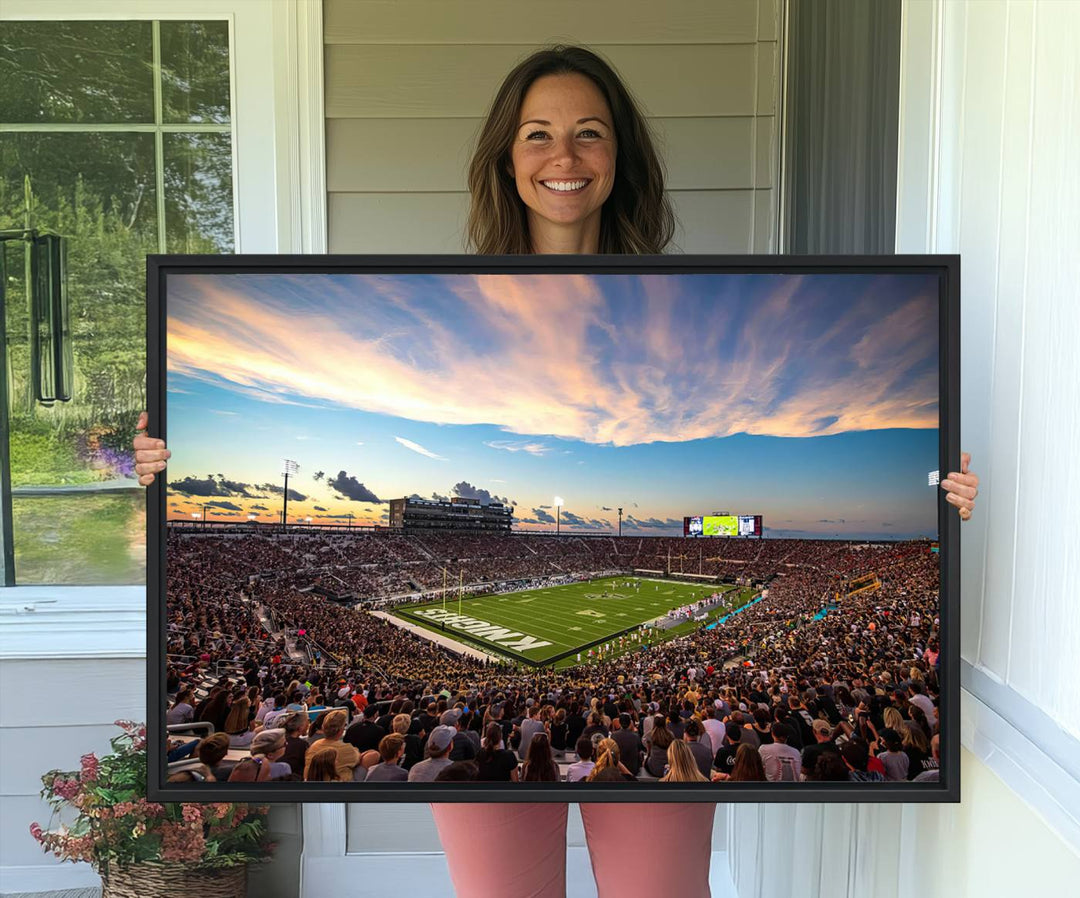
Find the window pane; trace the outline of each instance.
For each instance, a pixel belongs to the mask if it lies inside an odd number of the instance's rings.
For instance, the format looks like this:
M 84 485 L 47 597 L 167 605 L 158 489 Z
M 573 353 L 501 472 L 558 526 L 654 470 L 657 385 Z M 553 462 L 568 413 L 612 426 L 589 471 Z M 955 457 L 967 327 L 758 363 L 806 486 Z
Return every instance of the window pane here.
M 0 29 L 0 121 L 8 123 L 119 123 L 154 122 L 152 48 L 152 26 L 149 21 L 133 22 L 6 22 Z
M 232 159 L 230 134 L 164 134 L 166 237 L 166 251 L 170 253 L 228 253 L 233 251 L 234 239 L 232 193 Z
M 15 520 L 15 566 L 19 584 L 127 585 L 145 582 L 145 538 L 146 532 L 145 489 L 135 488 L 122 493 L 100 494 L 59 495 L 47 498 L 20 498 L 17 494 L 13 500 L 13 516 Z
M 167 123 L 228 123 L 230 119 L 230 96 L 228 23 L 224 21 L 186 22 L 163 21 L 160 26 L 162 75 L 163 121 Z
M 10 433 L 17 582 L 90 583 L 137 583 L 144 572 L 143 532 L 136 518 L 146 502 L 139 489 L 128 497 L 85 494 L 50 497 L 25 492 L 28 488 L 134 484 L 130 444 L 136 417 L 145 400 L 145 254 L 158 250 L 153 135 L 107 133 L 0 134 L 0 229 L 24 227 L 30 205 L 29 225 L 68 237 L 68 291 L 74 367 L 73 401 L 47 407 L 33 400 L 23 242 L 7 241 L 6 335 L 10 383 Z M 31 194 L 28 202 L 24 185 L 28 177 Z

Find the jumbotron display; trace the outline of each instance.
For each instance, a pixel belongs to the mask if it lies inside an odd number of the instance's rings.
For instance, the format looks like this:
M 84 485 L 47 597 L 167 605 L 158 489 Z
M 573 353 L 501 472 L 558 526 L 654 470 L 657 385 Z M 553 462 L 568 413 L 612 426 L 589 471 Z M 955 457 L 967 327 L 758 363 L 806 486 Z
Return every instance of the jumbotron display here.
M 701 515 L 683 517 L 683 536 L 761 537 L 763 533 L 762 515 Z

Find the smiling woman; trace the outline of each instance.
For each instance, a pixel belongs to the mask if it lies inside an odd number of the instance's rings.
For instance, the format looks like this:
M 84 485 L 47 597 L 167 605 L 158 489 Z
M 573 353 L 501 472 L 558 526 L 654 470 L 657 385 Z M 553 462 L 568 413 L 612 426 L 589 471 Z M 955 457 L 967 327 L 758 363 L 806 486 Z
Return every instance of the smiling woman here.
M 674 233 L 674 217 L 664 190 L 664 174 L 645 118 L 623 82 L 602 58 L 581 47 L 556 47 L 532 54 L 507 76 L 489 109 L 469 171 L 468 184 L 471 197 L 468 230 L 470 247 L 483 254 L 574 253 L 663 253 Z

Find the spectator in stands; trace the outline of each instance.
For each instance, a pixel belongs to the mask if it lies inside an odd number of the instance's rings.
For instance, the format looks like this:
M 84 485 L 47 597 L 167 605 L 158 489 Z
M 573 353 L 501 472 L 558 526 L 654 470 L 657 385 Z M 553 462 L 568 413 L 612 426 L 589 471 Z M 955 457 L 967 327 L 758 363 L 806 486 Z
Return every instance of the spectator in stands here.
M 205 702 L 200 709 L 196 709 L 196 719 L 201 722 L 210 722 L 213 726 L 215 732 L 224 730 L 225 723 L 229 712 L 229 695 L 226 689 L 220 686 L 215 686 Z
M 787 744 L 793 729 L 787 724 L 777 723 L 772 729 L 774 744 L 762 746 L 759 751 L 768 782 L 798 782 L 801 777 L 801 756 L 798 750 Z
M 365 708 L 363 718 L 349 726 L 343 740 L 361 752 L 376 750 L 381 740 L 387 733 L 376 721 L 379 716 L 378 706 L 373 703 Z
M 522 767 L 520 781 L 527 782 L 559 782 L 559 772 L 551 751 L 550 741 L 546 733 L 537 733 L 530 744 Z
M 734 769 L 743 731 L 742 727 L 730 721 L 725 728 L 726 742 L 715 754 L 713 760 L 713 765 L 726 778 L 730 776 Z
M 743 744 L 753 745 L 756 748 L 765 743 L 762 742 L 752 723 L 747 720 L 747 716 L 742 711 L 734 710 L 729 717 L 729 721 L 738 725 L 743 730 L 740 741 Z
M 645 765 L 646 772 L 652 776 L 658 778 L 663 775 L 668 762 L 668 749 L 674 738 L 666 725 L 666 721 L 660 714 L 654 718 L 653 728 L 645 740 L 645 746 L 647 750 Z
M 868 769 L 868 764 L 870 757 L 870 749 L 868 743 L 861 738 L 851 737 L 841 748 L 841 755 L 849 771 L 848 778 L 850 782 L 885 782 L 885 777 L 883 773 Z
M 271 781 L 271 765 L 264 760 L 257 760 L 252 757 L 247 757 L 238 762 L 233 768 L 227 782 L 250 783 Z
M 686 722 L 683 738 L 689 749 L 703 777 L 707 780 L 711 773 L 713 758 L 713 754 L 711 750 L 711 743 L 707 744 L 708 738 L 699 722 L 693 718 Z
M 281 760 L 289 764 L 295 777 L 302 778 L 309 744 L 305 738 L 309 728 L 309 718 L 307 713 L 293 713 L 277 719 L 286 733 L 285 750 Z
M 614 770 L 619 775 L 610 779 L 614 781 L 636 781 L 636 776 L 622 763 L 619 745 L 613 737 L 599 741 L 596 752 L 596 763 L 586 779 L 591 782 L 608 780 L 604 772 Z
M 191 704 L 194 700 L 194 689 L 190 687 L 183 687 L 178 692 L 172 707 L 168 711 L 166 715 L 166 724 L 170 725 L 188 723 L 193 721 L 194 715 L 194 708 Z
M 344 742 L 342 738 L 347 720 L 347 712 L 341 708 L 326 713 L 322 720 L 322 738 L 312 743 L 308 750 L 305 764 L 309 764 L 315 752 L 325 749 L 332 749 L 336 755 L 336 769 L 339 783 L 353 781 L 356 769 L 360 764 L 360 753 L 354 745 Z M 305 780 L 307 777 L 307 769 L 305 768 Z
M 814 766 L 810 768 L 803 766 L 803 773 L 806 781 L 831 782 L 849 782 L 849 770 L 838 749 L 837 751 L 826 751 L 817 755 Z
M 426 750 L 426 758 L 412 767 L 408 772 L 408 782 L 430 782 L 434 781 L 439 772 L 453 763 L 448 757 L 457 731 L 451 726 L 438 725 L 432 732 L 427 741 Z
M 884 763 L 886 780 L 892 782 L 906 781 L 909 777 L 910 758 L 903 750 L 903 741 L 901 735 L 895 730 L 887 728 L 880 733 L 886 747 L 884 752 L 879 753 L 877 757 Z
M 231 769 L 222 765 L 230 747 L 229 736 L 225 733 L 214 733 L 199 741 L 197 749 L 197 755 L 200 761 L 209 769 L 215 781 L 226 782 Z
M 394 717 L 391 725 L 393 733 L 397 733 L 403 737 L 405 750 L 404 757 L 400 765 L 406 772 L 423 758 L 423 741 L 418 733 L 411 732 L 413 722 L 408 713 L 400 713 Z
M 401 734 L 391 733 L 381 740 L 379 746 L 380 762 L 368 770 L 365 782 L 407 782 L 409 775 L 408 771 L 404 770 L 400 765 L 405 753 L 405 738 Z
M 490 721 L 487 727 L 481 749 L 477 758 L 478 772 L 477 780 L 488 782 L 518 782 L 518 762 L 514 753 L 505 748 L 502 728 L 497 721 Z
M 812 731 L 815 742 L 803 748 L 801 755 L 801 767 L 804 772 L 813 771 L 821 754 L 828 752 L 830 753 L 839 754 L 839 749 L 832 737 L 832 728 L 827 720 L 815 719 L 812 725 Z
M 917 774 L 927 769 L 926 762 L 931 757 L 930 744 L 920 726 L 912 721 L 905 721 L 900 731 L 902 735 L 902 747 L 909 759 L 909 779 L 913 779 Z
M 480 740 L 478 734 L 466 727 L 471 718 L 464 715 L 461 710 L 456 708 L 447 711 L 440 717 L 440 724 L 452 727 L 455 731 L 453 743 L 449 757 L 451 761 L 468 760 L 474 760 L 480 748 Z
M 288 713 L 287 707 L 288 699 L 285 692 L 280 692 L 274 695 L 274 708 L 264 715 L 262 723 L 264 729 L 277 728 L 279 718 Z
M 660 782 L 708 782 L 707 778 L 701 773 L 687 742 L 675 740 L 668 746 L 667 755 L 668 771 L 660 778 Z
M 729 782 L 766 782 L 767 780 L 759 749 L 750 745 L 740 745 L 735 758 L 735 763 L 731 773 L 726 777 Z M 713 779 L 724 779 L 724 774 L 714 775 Z
M 467 782 L 476 781 L 478 777 L 478 768 L 476 762 L 471 760 L 452 762 L 446 767 L 440 770 L 436 776 L 434 782 Z
M 527 708 L 526 716 L 521 722 L 519 727 L 521 736 L 519 747 L 519 753 L 521 757 L 525 757 L 535 735 L 546 731 L 543 723 L 540 719 L 540 704 L 533 704 Z
M 550 728 L 550 735 L 553 751 L 560 756 L 566 750 L 568 734 L 568 725 L 567 721 L 568 713 L 566 708 L 558 708 L 555 712 Z
M 574 746 L 584 731 L 588 721 L 582 713 L 582 707 L 579 701 L 572 701 L 570 705 L 569 712 L 566 719 L 567 725 L 567 729 L 565 747 Z
M 631 715 L 624 712 L 613 720 L 611 738 L 618 746 L 622 763 L 630 774 L 634 777 L 639 773 L 644 752 L 644 745 L 638 733 L 633 729 Z
M 230 709 L 224 725 L 224 731 L 230 738 L 230 747 L 235 748 L 246 748 L 251 745 L 255 735 L 255 730 L 259 725 L 249 719 L 250 700 L 245 696 L 234 701 Z
M 214 782 L 216 779 L 208 767 L 202 763 L 192 767 L 186 767 L 182 770 L 175 771 L 167 776 L 167 783 L 191 783 Z
M 286 736 L 284 729 L 276 729 L 263 730 L 256 734 L 250 745 L 251 757 L 257 761 L 261 759 L 270 766 L 270 779 L 275 780 L 289 779 L 293 774 L 291 766 L 281 760 L 285 752 Z
M 305 781 L 314 782 L 339 782 L 337 767 L 337 753 L 332 749 L 321 749 L 309 755 L 304 777 Z
M 567 782 L 573 782 L 584 781 L 596 766 L 593 760 L 593 746 L 592 741 L 588 736 L 582 735 L 576 745 L 576 750 L 579 760 L 571 765 L 567 771 Z
M 913 778 L 912 782 L 930 782 L 934 783 L 939 782 L 940 768 L 940 739 L 939 735 L 934 735 L 931 740 L 932 758 L 924 760 L 922 763 L 924 769 L 917 773 Z
M 789 716 L 788 725 L 797 728 L 799 737 L 797 741 L 800 748 L 804 748 L 815 743 L 812 726 L 814 718 L 797 694 L 790 694 L 788 698 Z
M 714 704 L 707 708 L 702 724 L 710 739 L 711 748 L 714 755 L 723 746 L 724 742 L 726 729 L 723 720 L 726 713 L 723 709 L 726 703 L 720 698 L 714 700 Z

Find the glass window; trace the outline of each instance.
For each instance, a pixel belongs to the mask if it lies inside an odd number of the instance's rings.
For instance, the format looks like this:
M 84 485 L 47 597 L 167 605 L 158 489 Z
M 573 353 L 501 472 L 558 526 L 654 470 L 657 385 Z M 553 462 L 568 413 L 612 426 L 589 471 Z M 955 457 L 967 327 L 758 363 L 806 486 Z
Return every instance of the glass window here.
M 3 307 L 16 583 L 135 584 L 145 580 L 145 492 L 134 477 L 131 441 L 138 412 L 145 407 L 145 254 L 159 252 L 212 253 L 233 251 L 234 237 L 229 35 L 227 22 L 139 22 L 5 22 L 0 40 L 0 244 L 6 262 Z M 46 405 L 35 400 L 30 371 L 30 318 L 23 232 L 55 233 L 67 238 L 67 271 L 74 392 L 70 401 Z
M 148 21 L 124 22 L 71 21 L 67 22 L 4 22 L 0 37 L 0 123 L 154 123 L 154 108 L 152 23 Z

